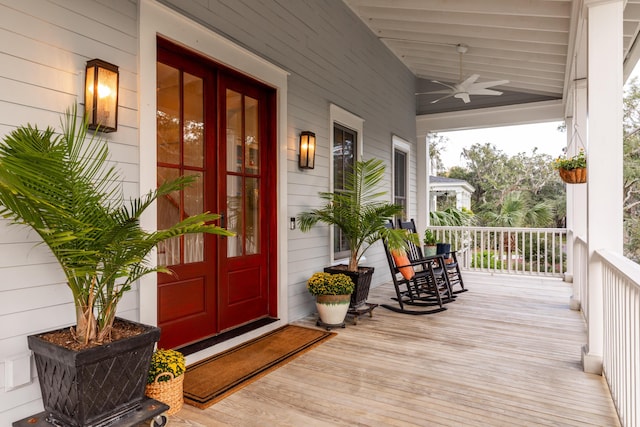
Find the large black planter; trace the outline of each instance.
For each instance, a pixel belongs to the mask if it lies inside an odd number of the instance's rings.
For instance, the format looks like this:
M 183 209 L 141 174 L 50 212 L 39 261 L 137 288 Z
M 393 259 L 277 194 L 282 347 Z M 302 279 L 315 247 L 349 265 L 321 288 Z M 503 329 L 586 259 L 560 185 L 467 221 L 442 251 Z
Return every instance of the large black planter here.
M 160 338 L 160 328 L 139 324 L 121 319 L 116 320 L 140 325 L 145 330 L 142 334 L 129 338 L 120 340 L 101 346 L 79 351 L 73 351 L 56 345 L 39 338 L 43 334 L 28 336 L 28 346 L 34 353 L 44 406 L 47 418 L 53 425 L 78 426 L 90 426 L 118 418 L 139 408 L 143 400 L 148 370 L 155 343 Z
M 367 303 L 371 282 L 374 271 L 374 267 L 359 267 L 357 272 L 348 271 L 346 265 L 338 265 L 324 268 L 324 272 L 335 274 L 341 273 L 347 275 L 351 279 L 355 286 L 354 292 L 352 293 L 350 303 L 348 314 L 353 315 L 354 317 L 354 323 L 357 323 L 358 316 L 368 312 L 371 315 L 372 310 L 378 305 L 376 304 Z

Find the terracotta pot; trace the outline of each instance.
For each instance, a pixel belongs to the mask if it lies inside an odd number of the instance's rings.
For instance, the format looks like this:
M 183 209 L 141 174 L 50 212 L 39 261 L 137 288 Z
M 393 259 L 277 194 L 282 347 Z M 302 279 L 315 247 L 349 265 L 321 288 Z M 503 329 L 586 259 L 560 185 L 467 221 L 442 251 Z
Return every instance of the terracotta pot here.
M 582 183 L 586 183 L 586 175 L 587 171 L 586 168 L 578 168 L 570 170 L 562 169 L 558 169 L 559 174 L 562 180 L 566 183 L 573 184 Z

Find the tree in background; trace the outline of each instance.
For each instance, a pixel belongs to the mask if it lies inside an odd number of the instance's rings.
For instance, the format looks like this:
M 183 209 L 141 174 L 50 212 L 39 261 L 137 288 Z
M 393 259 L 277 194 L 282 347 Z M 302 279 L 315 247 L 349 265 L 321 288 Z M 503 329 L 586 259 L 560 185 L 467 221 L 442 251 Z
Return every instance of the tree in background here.
M 624 190 L 623 197 L 624 229 L 624 248 L 625 256 L 640 263 L 640 85 L 635 77 L 626 87 L 623 103 L 623 144 L 624 156 L 623 179 Z
M 515 191 L 508 193 L 497 212 L 491 211 L 485 212 L 483 216 L 483 223 L 490 226 L 507 227 L 547 227 L 553 222 L 554 206 L 548 201 L 543 201 L 533 204 L 527 192 Z
M 447 175 L 451 178 L 467 180 L 476 190 L 472 196 L 472 209 L 479 219 L 480 225 L 531 227 L 547 227 L 563 225 L 565 208 L 559 208 L 565 204 L 565 189 L 557 174 L 551 166 L 553 159 L 550 155 L 538 153 L 535 148 L 531 154 L 521 153 L 510 157 L 490 143 L 477 143 L 462 151 L 462 155 L 466 160 L 466 167 L 452 167 Z
M 444 209 L 430 212 L 430 225 L 435 226 L 470 226 L 476 224 L 476 218 L 473 212 L 465 208 L 459 209 L 452 207 Z
M 430 170 L 434 172 L 439 175 L 445 171 L 445 168 L 443 163 L 441 154 L 446 150 L 447 138 L 436 133 L 429 133 L 428 137 L 429 157 L 431 162 L 431 166 Z
M 476 190 L 472 197 L 472 209 L 476 214 L 478 225 L 496 225 L 519 224 L 523 226 L 552 226 L 563 227 L 566 214 L 566 192 L 565 187 L 551 166 L 553 160 L 551 156 L 539 153 L 535 150 L 530 154 L 523 153 L 510 157 L 489 143 L 476 143 L 461 153 L 467 163 L 465 167 L 454 166 L 444 175 L 469 182 Z M 623 119 L 624 144 L 623 201 L 624 223 L 624 255 L 636 262 L 640 262 L 640 83 L 634 78 L 625 88 Z M 440 167 L 434 170 L 443 170 L 439 152 L 446 147 L 447 137 L 437 136 L 437 144 L 431 145 L 432 157 L 436 159 Z M 552 215 L 550 220 L 544 220 L 549 211 Z M 566 130 L 562 125 L 560 131 Z

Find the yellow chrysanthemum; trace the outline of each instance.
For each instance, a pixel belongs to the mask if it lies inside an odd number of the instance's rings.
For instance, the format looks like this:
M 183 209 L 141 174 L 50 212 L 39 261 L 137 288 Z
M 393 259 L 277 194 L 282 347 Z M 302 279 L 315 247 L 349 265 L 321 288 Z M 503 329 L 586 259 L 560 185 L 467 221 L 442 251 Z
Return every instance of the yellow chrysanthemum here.
M 166 373 L 172 373 L 176 377 L 183 374 L 186 368 L 184 355 L 178 351 L 163 349 L 157 349 L 152 356 L 147 382 L 150 384 L 155 381 L 159 374 Z M 158 382 L 170 381 L 171 377 L 167 375 L 158 378 Z

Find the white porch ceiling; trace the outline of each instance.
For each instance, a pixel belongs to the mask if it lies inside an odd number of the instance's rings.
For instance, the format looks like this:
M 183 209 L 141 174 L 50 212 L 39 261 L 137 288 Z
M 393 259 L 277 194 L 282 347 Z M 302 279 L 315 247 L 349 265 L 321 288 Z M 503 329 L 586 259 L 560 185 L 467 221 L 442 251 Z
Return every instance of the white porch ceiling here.
M 486 107 L 563 98 L 565 85 L 572 80 L 568 75 L 568 59 L 572 55 L 573 33 L 577 14 L 583 0 L 344 0 L 383 43 L 417 76 L 417 92 L 443 89 L 430 80 L 456 83 L 459 79 L 459 56 L 455 45 L 462 44 L 469 47 L 463 58 L 463 75 L 480 74 L 480 81 L 509 80 L 508 84 L 496 88 L 505 92 L 502 96 L 472 96 L 471 104 L 464 104 L 458 99 L 448 99 L 431 105 L 436 95 L 421 95 L 417 97 L 417 114 L 450 111 L 455 109 Z M 640 28 L 640 0 L 627 0 L 624 13 L 624 37 L 623 44 L 625 60 L 629 57 Z

